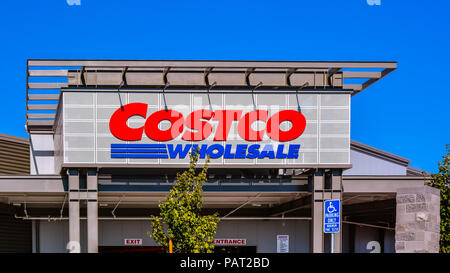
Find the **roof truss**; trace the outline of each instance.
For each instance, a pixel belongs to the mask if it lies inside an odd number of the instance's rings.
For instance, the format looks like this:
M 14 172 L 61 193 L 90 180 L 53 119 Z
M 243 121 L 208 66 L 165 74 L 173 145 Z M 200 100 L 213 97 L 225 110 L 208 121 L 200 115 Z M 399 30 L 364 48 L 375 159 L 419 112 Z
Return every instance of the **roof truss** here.
M 293 90 L 297 92 L 319 92 L 323 90 L 346 91 L 355 95 L 396 69 L 397 62 L 335 62 L 313 61 L 170 61 L 148 60 L 54 60 L 32 59 L 27 62 L 27 84 L 26 123 L 28 131 L 53 131 L 60 95 L 61 88 L 74 88 L 90 90 L 98 88 L 116 90 L 138 90 L 145 91 L 149 88 L 158 88 L 166 90 L 172 88 L 203 88 L 205 92 L 210 92 L 213 86 L 217 91 L 221 88 L 233 89 L 247 89 L 256 92 L 283 90 Z M 345 83 L 350 79 L 365 79 L 364 83 L 357 84 Z

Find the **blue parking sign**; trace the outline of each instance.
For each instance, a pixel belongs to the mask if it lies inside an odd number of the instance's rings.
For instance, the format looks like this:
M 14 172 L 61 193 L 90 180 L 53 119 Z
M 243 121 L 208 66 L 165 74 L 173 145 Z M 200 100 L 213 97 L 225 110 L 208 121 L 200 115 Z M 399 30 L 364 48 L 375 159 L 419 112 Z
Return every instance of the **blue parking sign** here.
M 324 233 L 336 233 L 340 231 L 340 200 L 328 200 L 324 202 Z

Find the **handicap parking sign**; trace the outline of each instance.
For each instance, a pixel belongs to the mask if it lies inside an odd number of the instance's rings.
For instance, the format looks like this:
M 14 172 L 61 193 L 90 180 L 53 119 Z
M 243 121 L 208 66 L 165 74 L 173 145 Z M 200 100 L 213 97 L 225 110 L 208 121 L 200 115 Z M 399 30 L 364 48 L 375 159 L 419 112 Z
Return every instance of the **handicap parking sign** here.
M 336 233 L 340 231 L 340 200 L 328 200 L 324 202 L 324 233 Z

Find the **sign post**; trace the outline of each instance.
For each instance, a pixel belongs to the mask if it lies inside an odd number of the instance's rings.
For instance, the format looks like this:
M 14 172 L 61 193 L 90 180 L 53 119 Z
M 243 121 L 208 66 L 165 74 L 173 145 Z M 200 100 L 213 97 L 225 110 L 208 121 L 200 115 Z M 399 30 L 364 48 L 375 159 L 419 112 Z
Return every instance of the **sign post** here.
M 335 233 L 340 232 L 340 200 L 328 200 L 324 202 L 324 233 L 331 233 L 331 253 L 334 253 L 334 247 Z

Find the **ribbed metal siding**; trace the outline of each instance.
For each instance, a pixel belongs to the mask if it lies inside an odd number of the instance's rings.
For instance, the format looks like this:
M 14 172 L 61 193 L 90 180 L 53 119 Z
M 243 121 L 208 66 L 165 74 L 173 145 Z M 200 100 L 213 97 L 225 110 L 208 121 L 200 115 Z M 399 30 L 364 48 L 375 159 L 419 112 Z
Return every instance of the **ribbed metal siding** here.
M 32 252 L 32 221 L 27 221 L 15 219 L 13 215 L 4 214 L 0 214 L 0 253 L 28 253 Z
M 22 143 L 0 139 L 0 174 L 30 174 L 30 155 L 29 144 Z

